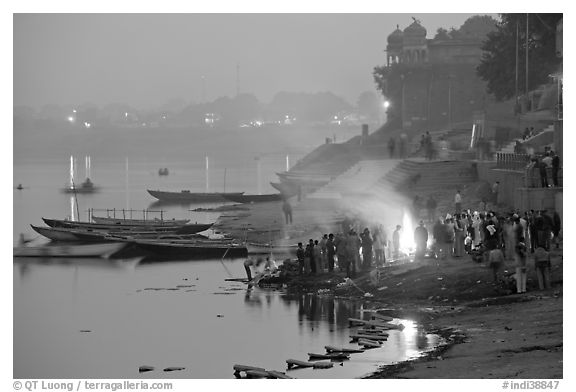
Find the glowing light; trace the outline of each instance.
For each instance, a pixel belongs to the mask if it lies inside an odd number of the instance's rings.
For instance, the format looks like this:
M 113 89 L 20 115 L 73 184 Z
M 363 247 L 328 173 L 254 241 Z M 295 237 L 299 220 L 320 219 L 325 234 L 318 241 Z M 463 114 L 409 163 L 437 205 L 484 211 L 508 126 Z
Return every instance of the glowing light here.
M 383 105 L 386 110 L 390 105 L 390 102 L 388 101 L 384 101 Z
M 91 127 L 91 123 L 87 122 L 84 122 L 85 129 L 86 128 L 90 128 Z
M 68 116 L 67 119 L 70 123 L 74 123 L 75 122 L 75 118 L 72 116 Z
M 414 235 L 413 237 L 414 231 L 414 226 L 412 222 L 412 218 L 407 210 L 403 210 L 402 217 L 402 232 L 400 238 L 400 248 L 403 252 L 408 254 L 415 250 Z

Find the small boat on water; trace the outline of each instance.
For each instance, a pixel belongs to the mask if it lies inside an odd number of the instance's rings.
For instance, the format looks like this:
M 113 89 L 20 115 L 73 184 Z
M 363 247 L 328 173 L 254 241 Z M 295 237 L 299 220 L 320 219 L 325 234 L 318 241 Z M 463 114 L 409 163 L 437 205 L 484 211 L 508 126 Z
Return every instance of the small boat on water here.
M 111 242 L 109 243 L 87 244 L 65 244 L 37 246 L 31 247 L 26 246 L 16 247 L 13 248 L 13 256 L 16 257 L 97 257 L 108 258 L 126 246 L 126 243 L 116 242 Z
M 170 240 L 193 240 L 205 238 L 199 234 L 179 234 L 175 232 L 162 232 L 146 230 L 143 227 L 141 230 L 103 231 L 89 229 L 62 227 L 42 227 L 31 225 L 32 229 L 41 235 L 53 241 L 80 242 L 98 242 L 123 241 L 137 239 Z
M 150 195 L 162 202 L 183 203 L 194 203 L 217 202 L 230 201 L 226 197 L 243 195 L 243 192 L 224 193 L 216 192 L 191 192 L 188 190 L 183 190 L 179 192 L 175 192 L 155 190 L 146 190 Z
M 61 190 L 65 193 L 93 193 L 99 190 L 99 188 L 94 185 L 90 180 L 91 179 L 87 179 L 79 186 L 72 185 L 64 188 Z
M 283 199 L 283 196 L 280 192 L 275 194 L 254 195 L 250 195 L 240 194 L 241 195 L 228 194 L 224 197 L 228 200 L 237 203 L 250 203 L 265 202 L 278 201 Z
M 105 217 L 91 216 L 92 220 L 96 223 L 103 224 L 111 224 L 139 226 L 158 225 L 183 225 L 187 224 L 191 220 L 187 219 L 173 219 L 169 220 L 159 219 L 135 219 L 121 218 Z
M 160 168 L 158 171 L 158 175 L 162 176 L 166 176 L 169 175 L 169 171 L 168 168 Z
M 138 224 L 134 225 L 126 224 L 107 224 L 75 221 L 54 219 L 42 218 L 42 219 L 48 226 L 56 228 L 70 228 L 83 229 L 97 231 L 137 231 L 160 232 L 173 232 L 181 234 L 193 234 L 207 230 L 212 227 L 213 223 L 207 224 L 176 224 L 172 225 L 151 223 L 146 225 Z
M 247 250 L 245 246 L 227 241 L 181 241 L 159 240 L 134 240 L 129 243 L 131 243 L 144 250 L 158 257 L 168 259 L 177 257 L 190 259 L 205 258 L 240 257 L 247 257 Z

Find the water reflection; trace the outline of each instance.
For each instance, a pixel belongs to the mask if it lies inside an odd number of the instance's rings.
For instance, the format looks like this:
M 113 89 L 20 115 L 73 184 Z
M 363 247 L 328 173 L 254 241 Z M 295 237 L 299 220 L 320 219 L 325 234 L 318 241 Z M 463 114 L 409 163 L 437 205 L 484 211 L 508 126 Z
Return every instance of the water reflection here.
M 232 378 L 232 365 L 242 363 L 285 371 L 288 358 L 308 360 L 308 352 L 324 353 L 324 345 L 358 347 L 349 339 L 348 317 L 360 318 L 365 315 L 363 302 L 312 294 L 296 294 L 280 287 L 263 289 L 224 279 L 229 274 L 239 276 L 243 271 L 242 259 L 223 262 L 211 260 L 141 264 L 135 260 L 69 259 L 14 259 L 14 375 L 18 378 L 123 378 L 138 377 L 137 368 L 142 365 L 187 367 L 185 371 L 169 373 L 157 372 L 146 373 L 146 378 Z M 404 331 L 391 330 L 389 338 L 381 347 L 353 355 L 344 365 L 325 370 L 301 369 L 290 371 L 296 378 L 355 378 L 376 370 L 378 366 L 403 360 L 430 348 L 434 341 L 421 327 L 407 320 L 394 320 L 405 325 Z M 78 332 L 85 329 L 92 332 L 82 334 Z

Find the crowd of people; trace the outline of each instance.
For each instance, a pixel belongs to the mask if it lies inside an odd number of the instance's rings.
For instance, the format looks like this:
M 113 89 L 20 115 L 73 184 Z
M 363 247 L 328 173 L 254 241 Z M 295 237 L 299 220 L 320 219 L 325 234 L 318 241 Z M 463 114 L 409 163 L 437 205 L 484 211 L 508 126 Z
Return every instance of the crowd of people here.
M 499 273 L 506 260 L 514 260 L 516 267 L 517 291 L 521 293 L 526 291 L 526 275 L 528 254 L 532 255 L 540 289 L 550 288 L 550 257 L 549 253 L 552 248 L 558 249 L 560 244 L 561 219 L 559 214 L 555 212 L 551 215 L 545 210 L 527 211 L 522 214 L 518 211 L 500 214 L 493 211 L 473 212 L 468 210 L 446 215 L 436 220 L 432 228 L 433 245 L 431 251 L 441 260 L 450 257 L 460 258 L 469 253 L 475 261 L 488 263 L 493 272 L 493 278 L 497 282 Z M 426 238 L 428 236 L 415 232 L 415 238 Z

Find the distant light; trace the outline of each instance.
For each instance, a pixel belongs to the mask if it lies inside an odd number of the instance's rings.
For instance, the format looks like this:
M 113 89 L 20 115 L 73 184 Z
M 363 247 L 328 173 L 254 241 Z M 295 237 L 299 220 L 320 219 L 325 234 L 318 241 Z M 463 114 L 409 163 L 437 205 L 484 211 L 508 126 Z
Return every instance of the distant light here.
M 384 101 L 383 105 L 386 110 L 390 105 L 390 102 L 388 101 Z
M 70 123 L 74 123 L 75 122 L 75 118 L 72 116 L 68 116 L 67 119 Z
M 288 119 L 289 119 L 289 115 L 285 115 L 285 118 Z
M 339 117 L 335 115 L 334 118 L 334 120 L 337 120 L 338 118 Z
M 128 117 L 128 112 L 125 112 L 125 117 Z
M 84 126 L 87 128 L 90 128 L 91 127 L 91 123 L 87 122 L 84 122 Z
M 75 109 L 73 109 L 73 113 L 77 113 L 77 110 Z

